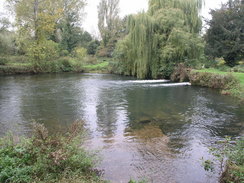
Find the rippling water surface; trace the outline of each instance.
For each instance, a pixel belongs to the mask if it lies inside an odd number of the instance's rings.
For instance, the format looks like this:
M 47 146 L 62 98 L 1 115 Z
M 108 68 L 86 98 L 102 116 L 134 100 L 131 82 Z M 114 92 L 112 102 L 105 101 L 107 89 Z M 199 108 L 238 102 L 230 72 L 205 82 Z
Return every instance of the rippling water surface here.
M 0 137 L 10 130 L 18 134 L 27 134 L 30 130 L 30 122 L 35 121 L 42 122 L 53 132 L 66 127 L 74 121 L 83 119 L 90 135 L 85 144 L 88 149 L 97 150 L 102 158 L 99 168 L 104 170 L 104 178 L 114 182 L 120 183 L 128 182 L 130 178 L 139 180 L 143 179 L 149 182 L 162 183 L 197 183 L 218 182 L 218 167 L 214 173 L 208 173 L 203 170 L 201 158 L 208 159 L 213 158 L 208 152 L 208 147 L 216 141 L 223 139 L 225 135 L 238 136 L 243 135 L 244 115 L 244 106 L 239 105 L 237 101 L 230 97 L 219 95 L 217 91 L 201 87 L 169 85 L 165 81 L 159 82 L 136 81 L 132 78 L 111 75 L 89 74 L 60 74 L 54 75 L 19 76 L 0 77 Z

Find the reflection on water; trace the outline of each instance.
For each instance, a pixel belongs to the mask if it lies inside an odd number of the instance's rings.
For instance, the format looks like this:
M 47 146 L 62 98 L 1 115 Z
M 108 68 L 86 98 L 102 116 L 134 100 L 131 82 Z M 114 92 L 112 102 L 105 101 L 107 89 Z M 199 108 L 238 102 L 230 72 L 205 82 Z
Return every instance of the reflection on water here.
M 219 95 L 217 91 L 209 89 L 189 86 L 172 86 L 165 81 L 157 82 L 136 81 L 132 78 L 110 75 L 88 74 L 60 74 L 56 75 L 20 76 L 0 77 L 0 136 L 4 135 L 9 130 L 19 134 L 29 133 L 31 121 L 35 120 L 43 123 L 53 132 L 66 127 L 73 121 L 82 119 L 86 121 L 86 126 L 91 133 L 86 143 L 87 149 L 100 149 L 100 154 L 103 159 L 99 167 L 105 171 L 104 177 L 114 182 L 128 182 L 129 178 L 138 179 L 145 179 L 149 182 L 195 182 L 217 182 L 218 173 L 209 174 L 205 172 L 201 166 L 201 158 L 212 158 L 207 149 L 214 141 L 222 139 L 226 135 L 238 136 L 243 134 L 244 106 L 240 106 L 233 98 Z

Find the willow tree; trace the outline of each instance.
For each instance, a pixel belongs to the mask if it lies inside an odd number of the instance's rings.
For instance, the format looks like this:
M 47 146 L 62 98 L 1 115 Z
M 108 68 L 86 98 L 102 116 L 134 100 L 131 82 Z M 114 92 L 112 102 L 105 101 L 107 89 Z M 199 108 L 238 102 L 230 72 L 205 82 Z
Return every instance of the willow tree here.
M 199 34 L 201 27 L 201 20 L 199 16 L 199 11 L 201 7 L 201 1 L 197 0 L 149 0 L 149 8 L 148 12 L 135 15 L 129 17 L 127 27 L 129 33 L 126 38 L 118 43 L 116 51 L 119 62 L 120 73 L 135 76 L 139 78 L 148 78 L 169 77 L 173 67 L 179 63 L 183 62 L 187 64 L 191 64 L 199 58 L 203 52 L 203 44 Z

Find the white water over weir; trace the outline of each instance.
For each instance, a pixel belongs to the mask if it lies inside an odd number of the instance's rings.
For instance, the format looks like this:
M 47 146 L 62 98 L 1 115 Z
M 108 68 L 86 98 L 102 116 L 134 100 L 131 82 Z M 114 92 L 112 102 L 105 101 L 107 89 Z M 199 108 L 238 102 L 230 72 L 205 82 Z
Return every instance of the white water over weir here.
M 154 86 L 191 86 L 191 83 L 189 82 L 173 83 L 170 83 L 170 80 L 137 80 L 133 81 L 129 81 L 129 83 L 142 84 L 157 84 L 155 85 L 151 85 Z M 161 83 L 163 84 L 160 84 Z
M 128 81 L 131 83 L 143 83 L 141 84 L 148 83 L 166 83 L 171 81 L 169 80 L 134 80 L 132 81 Z
M 157 85 L 160 86 L 191 86 L 191 83 L 189 82 L 183 82 L 181 83 L 168 83 Z

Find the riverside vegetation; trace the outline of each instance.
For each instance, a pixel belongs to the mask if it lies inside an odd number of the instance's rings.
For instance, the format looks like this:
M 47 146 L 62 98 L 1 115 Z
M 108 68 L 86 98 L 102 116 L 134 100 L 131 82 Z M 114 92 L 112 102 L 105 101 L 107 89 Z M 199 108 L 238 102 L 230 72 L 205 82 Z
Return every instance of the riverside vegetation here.
M 99 172 L 94 167 L 96 159 L 93 154 L 88 152 L 81 146 L 84 135 L 83 122 L 75 122 L 70 128 L 68 132 L 64 135 L 50 135 L 45 127 L 41 124 L 33 124 L 33 135 L 29 138 L 16 139 L 17 137 L 10 135 L 0 139 L 0 183 L 17 183 L 40 182 L 58 182 L 62 183 L 69 182 L 75 183 L 90 182 L 104 182 L 99 177 Z
M 219 148 L 210 148 L 211 153 L 214 155 L 219 163 L 222 175 L 221 174 L 220 181 L 222 183 L 240 183 L 244 181 L 244 150 L 243 152 L 244 144 L 244 139 L 242 136 L 241 138 L 236 140 L 237 141 L 231 141 L 231 137 L 226 137 L 225 141 L 221 142 L 219 142 L 218 147 Z M 215 163 L 210 160 L 207 160 L 203 162 L 204 169 L 207 171 L 214 171 L 213 164 Z

